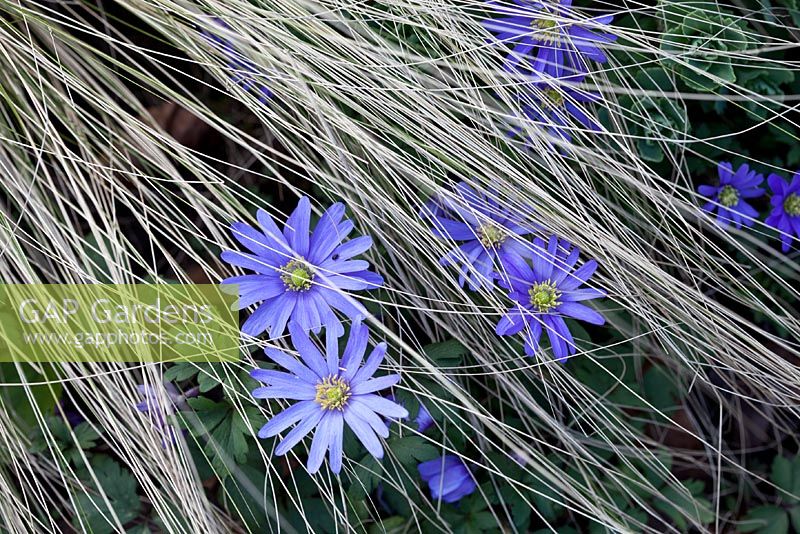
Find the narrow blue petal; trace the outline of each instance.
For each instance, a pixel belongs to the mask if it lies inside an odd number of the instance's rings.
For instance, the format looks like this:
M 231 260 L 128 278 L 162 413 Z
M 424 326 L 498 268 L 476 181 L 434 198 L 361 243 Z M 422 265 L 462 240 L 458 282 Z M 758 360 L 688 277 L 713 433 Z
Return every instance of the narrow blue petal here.
M 383 419 L 381 418 L 365 404 L 360 401 L 358 397 L 354 397 L 350 402 L 347 409 L 354 411 L 354 414 L 369 424 L 375 433 L 380 437 L 387 438 L 389 435 L 389 428 Z
M 328 374 L 332 376 L 339 374 L 339 352 L 338 335 L 330 330 L 326 330 L 326 345 L 325 352 Z
M 387 350 L 387 344 L 383 342 L 375 346 L 366 363 L 356 374 L 351 381 L 351 386 L 354 386 L 364 381 L 373 376 L 382 362 Z
M 352 322 L 349 338 L 346 346 L 343 352 L 340 364 L 341 368 L 341 376 L 346 380 L 350 381 L 355 375 L 361 363 L 367 345 L 369 334 L 367 326 L 363 324 L 361 318 L 359 318 Z
M 605 297 L 606 293 L 600 289 L 592 288 L 583 288 L 562 293 L 561 300 L 564 302 L 575 302 Z
M 314 371 L 297 360 L 293 357 L 278 349 L 268 347 L 264 349 L 266 356 L 279 365 L 285 368 L 309 383 L 317 383 L 325 375 L 319 375 Z
M 783 195 L 787 185 L 785 181 L 781 176 L 774 174 L 770 174 L 767 179 L 768 184 L 773 192 L 780 195 Z
M 350 240 L 336 248 L 331 256 L 332 259 L 342 260 L 346 260 L 363 253 L 369 249 L 373 243 L 371 236 L 361 236 Z
M 293 345 L 308 368 L 312 370 L 321 377 L 327 376 L 327 366 L 326 361 L 316 346 L 311 340 L 307 332 L 296 323 L 290 323 L 289 329 Z
M 308 473 L 313 474 L 317 472 L 322 464 L 326 452 L 332 437 L 330 429 L 332 421 L 330 417 L 330 412 L 327 412 L 322 418 L 314 433 L 307 463 Z
M 471 240 L 476 238 L 475 230 L 470 225 L 457 221 L 442 217 L 434 217 L 432 220 L 432 232 L 438 237 L 458 241 L 467 240 Z
M 319 293 L 329 305 L 343 313 L 348 318 L 353 319 L 359 316 L 365 316 L 367 313 L 366 309 L 354 299 L 345 293 L 325 287 L 318 287 Z
M 508 310 L 507 315 L 503 316 L 498 323 L 495 330 L 498 335 L 514 335 L 520 332 L 525 327 L 526 323 L 519 308 L 512 308 Z
M 341 203 L 336 203 L 329 207 L 322 216 L 316 226 L 310 238 L 310 251 L 307 259 L 313 264 L 319 264 L 329 257 L 334 250 L 340 245 L 342 238 L 337 231 L 337 227 L 345 211 L 345 206 Z
M 277 446 L 274 453 L 277 457 L 285 454 L 304 438 L 320 421 L 324 413 L 322 409 L 318 409 L 313 411 L 306 417 L 291 431 L 287 435 Z
M 314 386 L 298 379 L 296 384 L 291 384 L 270 386 L 258 387 L 252 391 L 252 397 L 259 399 L 274 399 L 303 400 L 313 400 L 316 396 L 316 390 Z
M 368 261 L 364 260 L 349 260 L 343 261 L 329 260 L 318 266 L 323 275 L 336 274 L 341 274 L 354 272 L 368 270 L 370 266 Z
M 399 382 L 401 377 L 398 373 L 393 375 L 387 375 L 359 382 L 352 386 L 352 391 L 353 395 L 359 395 L 376 392 L 392 386 Z
M 303 258 L 308 258 L 309 246 L 309 230 L 311 209 L 310 200 L 304 196 L 300 200 L 294 211 L 287 220 L 284 230 L 284 235 L 293 250 Z
M 544 327 L 538 318 L 532 318 L 528 323 L 529 328 L 525 333 L 525 351 L 528 356 L 534 356 L 539 350 L 541 335 Z
M 605 319 L 601 314 L 585 305 L 575 302 L 563 302 L 557 309 L 558 312 L 573 318 L 597 325 L 602 325 L 605 323 Z
M 587 282 L 597 268 L 597 262 L 594 260 L 590 260 L 566 277 L 564 281 L 558 287 L 563 291 L 570 291 L 577 288 L 583 283 Z
M 339 473 L 342 467 L 343 447 L 343 416 L 341 412 L 337 411 L 333 411 L 328 417 L 331 419 L 330 428 L 331 437 L 329 446 L 330 450 L 330 454 L 329 458 L 331 471 L 335 474 Z
M 303 401 L 294 404 L 276 415 L 267 422 L 258 432 L 258 437 L 263 439 L 275 436 L 302 419 L 308 417 L 315 411 L 320 411 L 319 405 L 312 401 Z
M 262 209 L 258 209 L 256 214 L 257 220 L 263 231 L 265 236 L 279 245 L 277 252 L 280 253 L 284 253 L 289 258 L 294 255 L 290 247 L 283 234 L 277 226 L 272 218 L 267 212 Z
M 364 403 L 369 408 L 373 411 L 385 417 L 401 419 L 407 418 L 409 414 L 405 408 L 390 400 L 380 396 L 372 394 L 367 394 L 358 396 L 359 401 Z
M 380 441 L 370 425 L 359 417 L 351 410 L 345 410 L 343 413 L 345 421 L 368 452 L 378 459 L 382 458 L 384 452 Z
M 255 256 L 237 251 L 226 251 L 221 252 L 220 257 L 223 261 L 232 265 L 252 270 L 258 273 L 267 275 L 272 274 L 276 271 L 277 265 L 270 262 L 268 258 Z
M 274 339 L 280 336 L 284 333 L 287 322 L 294 310 L 297 302 L 296 296 L 287 292 L 277 298 L 273 301 L 275 310 L 269 332 L 270 339 Z
M 555 360 L 562 361 L 570 356 L 569 349 L 563 338 L 554 325 L 554 317 L 547 315 L 543 315 L 542 320 L 544 324 L 544 329 L 548 335 Z
M 290 385 L 302 381 L 302 379 L 296 375 L 280 371 L 267 369 L 262 369 L 258 368 L 253 370 L 249 373 L 252 378 L 267 385 L 289 384 Z

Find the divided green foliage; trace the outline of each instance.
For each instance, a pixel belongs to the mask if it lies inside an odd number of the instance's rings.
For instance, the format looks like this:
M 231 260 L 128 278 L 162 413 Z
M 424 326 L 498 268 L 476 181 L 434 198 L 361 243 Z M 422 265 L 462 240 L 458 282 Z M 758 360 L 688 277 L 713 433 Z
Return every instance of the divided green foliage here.
M 212 467 L 217 475 L 223 479 L 229 474 L 234 465 L 244 463 L 255 433 L 263 419 L 258 409 L 253 406 L 237 407 L 226 400 L 216 402 L 204 397 L 197 397 L 186 401 L 194 412 L 181 412 L 182 426 L 189 430 L 190 434 L 201 443 L 204 443 L 203 450 L 208 456 Z
M 134 476 L 117 462 L 107 455 L 97 455 L 92 458 L 91 467 L 97 479 L 99 486 L 91 482 L 88 472 L 84 472 L 82 479 L 89 488 L 89 492 L 78 493 L 76 497 L 76 516 L 73 520 L 73 525 L 76 529 L 91 532 L 95 534 L 104 534 L 118 531 L 118 527 L 106 503 L 106 498 L 120 524 L 124 526 L 138 517 L 141 507 L 141 502 L 137 494 L 138 484 Z
M 53 461 L 61 463 L 61 454 L 66 462 L 75 466 L 81 466 L 84 462 L 83 457 L 93 456 L 90 450 L 95 447 L 100 435 L 88 422 L 84 422 L 72 428 L 60 417 L 48 417 L 45 427 L 36 428 L 32 437 L 30 450 L 34 453 L 41 453 Z M 59 452 L 51 451 L 48 437 L 45 428 L 49 431 Z

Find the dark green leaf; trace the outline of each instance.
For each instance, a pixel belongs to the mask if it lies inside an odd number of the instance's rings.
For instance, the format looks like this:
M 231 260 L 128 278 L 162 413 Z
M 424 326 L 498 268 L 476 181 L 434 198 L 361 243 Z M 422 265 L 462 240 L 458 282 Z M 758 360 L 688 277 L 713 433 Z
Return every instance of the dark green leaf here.
M 761 534 L 787 534 L 789 527 L 789 519 L 785 511 L 779 507 L 771 506 L 760 506 L 750 510 L 739 525 L 739 531 L 743 533 L 754 532 Z

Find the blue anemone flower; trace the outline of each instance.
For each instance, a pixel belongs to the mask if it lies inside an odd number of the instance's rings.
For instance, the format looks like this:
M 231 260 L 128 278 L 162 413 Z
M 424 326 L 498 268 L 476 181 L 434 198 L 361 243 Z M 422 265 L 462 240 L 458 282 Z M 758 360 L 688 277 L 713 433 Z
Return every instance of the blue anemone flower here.
M 227 66 L 232 72 L 232 82 L 239 84 L 246 92 L 255 89 L 261 102 L 265 102 L 272 98 L 273 94 L 269 87 L 259 81 L 264 75 L 263 70 L 250 59 L 243 55 L 236 48 L 232 40 L 204 29 L 200 32 L 219 50 L 223 52 L 228 58 Z M 230 31 L 231 27 L 221 19 L 214 17 L 213 21 L 226 31 Z
M 221 259 L 233 265 L 252 270 L 258 274 L 236 276 L 223 280 L 222 284 L 237 284 L 239 289 L 238 310 L 256 303 L 263 302 L 243 325 L 242 332 L 255 337 L 269 328 L 270 339 L 282 335 L 289 320 L 296 321 L 302 328 L 318 333 L 323 325 L 340 336 L 344 329 L 334 309 L 353 319 L 366 313 L 365 308 L 344 292 L 378 288 L 383 282 L 383 277 L 369 270 L 368 261 L 351 259 L 371 248 L 372 238 L 364 235 L 342 243 L 354 228 L 352 221 L 344 219 L 345 207 L 340 203 L 334 204 L 323 214 L 312 233 L 309 228 L 311 211 L 310 200 L 303 196 L 281 232 L 270 216 L 264 210 L 258 210 L 257 219 L 263 231 L 259 231 L 244 223 L 238 222 L 232 225 L 233 236 L 253 254 L 225 250 L 221 255 Z
M 518 98 L 522 120 L 526 119 L 541 125 L 551 136 L 559 138 L 568 143 L 573 139 L 570 132 L 580 128 L 575 122 L 587 129 L 593 131 L 601 131 L 600 124 L 582 108 L 581 104 L 598 101 L 598 94 L 585 91 L 571 85 L 562 83 L 556 84 L 537 83 L 528 85 L 529 90 L 521 94 Z M 523 131 L 525 127 L 519 126 L 510 131 L 510 135 L 515 135 Z
M 439 195 L 434 203 L 427 203 L 420 214 L 431 222 L 433 233 L 440 238 L 463 242 L 441 258 L 440 264 L 457 266 L 460 271 L 458 282 L 460 287 L 467 284 L 471 290 L 476 290 L 483 286 L 491 289 L 497 272 L 503 272 L 502 266 L 508 257 L 528 254 L 529 245 L 519 238 L 531 233 L 534 227 L 523 223 L 523 218 L 518 211 L 503 206 L 496 201 L 494 193 L 479 192 L 463 181 L 455 186 L 453 195 Z
M 720 162 L 718 166 L 719 186 L 703 185 L 699 186 L 698 192 L 702 195 L 713 200 L 703 205 L 702 209 L 710 213 L 717 211 L 717 222 L 726 227 L 731 220 L 737 228 L 741 228 L 743 224 L 747 226 L 753 226 L 753 219 L 758 218 L 758 212 L 744 200 L 764 195 L 764 189 L 758 187 L 764 180 L 763 176 L 750 169 L 746 163 L 742 165 L 734 172 L 730 162 Z
M 486 19 L 481 24 L 496 36 L 499 41 L 516 45 L 506 59 L 505 70 L 529 70 L 534 77 L 542 79 L 566 79 L 580 82 L 589 70 L 588 59 L 604 64 L 608 59 L 601 46 L 615 41 L 617 36 L 604 32 L 595 33 L 595 29 L 609 24 L 613 19 L 611 15 L 589 18 L 572 8 L 572 0 L 561 0 L 557 2 L 541 2 L 525 0 L 513 0 L 514 5 L 503 5 L 497 2 L 490 2 L 493 10 L 504 17 Z
M 474 492 L 477 485 L 470 470 L 460 458 L 454 455 L 446 455 L 442 457 L 418 464 L 418 470 L 423 481 L 427 482 L 433 498 L 448 503 L 453 503 Z
M 794 236 L 800 239 L 800 170 L 794 174 L 791 183 L 787 183 L 783 177 L 772 173 L 768 178 L 768 183 L 773 193 L 771 199 L 772 211 L 765 222 L 781 232 L 782 251 L 785 253 L 789 251 Z
M 555 358 L 562 363 L 577 351 L 571 334 L 564 318 L 569 317 L 598 325 L 604 324 L 605 320 L 598 312 L 579 302 L 604 297 L 606 292 L 593 288 L 580 288 L 581 284 L 586 284 L 598 266 L 592 259 L 573 271 L 579 257 L 578 247 L 565 250 L 559 248 L 559 239 L 554 235 L 546 245 L 540 237 L 535 239 L 533 245 L 533 268 L 525 261 L 508 262 L 508 281 L 504 284 L 510 290 L 509 297 L 516 303 L 496 325 L 497 335 L 514 335 L 524 330 L 526 354 L 532 356 L 538 351 L 542 331 L 546 330 Z
M 276 447 L 275 454 L 280 456 L 286 453 L 304 438 L 314 428 L 307 466 L 310 473 L 315 473 L 321 465 L 328 449 L 331 471 L 338 474 L 342 465 L 343 424 L 347 424 L 370 454 L 377 458 L 383 457 L 383 448 L 379 439 L 388 437 L 389 431 L 381 417 L 402 418 L 408 417 L 407 410 L 390 400 L 374 393 L 397 384 L 401 377 L 395 374 L 372 378 L 384 358 L 387 348 L 385 343 L 378 344 L 369 355 L 365 364 L 361 365 L 369 336 L 368 327 L 359 319 L 353 322 L 347 344 L 340 358 L 337 339 L 328 332 L 324 357 L 305 330 L 295 323 L 289 325 L 292 343 L 300 355 L 300 360 L 280 350 L 269 348 L 265 349 L 267 357 L 290 372 L 259 369 L 251 371 L 250 376 L 268 386 L 253 389 L 252 396 L 258 399 L 286 399 L 299 401 L 270 419 L 257 433 L 260 438 L 272 437 L 297 424 Z

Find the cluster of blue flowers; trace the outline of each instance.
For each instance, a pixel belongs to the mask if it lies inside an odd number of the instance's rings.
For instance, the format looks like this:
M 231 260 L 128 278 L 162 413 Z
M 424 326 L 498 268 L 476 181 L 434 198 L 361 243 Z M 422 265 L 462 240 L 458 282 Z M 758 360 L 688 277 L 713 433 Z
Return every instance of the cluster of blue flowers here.
M 439 261 L 443 264 L 456 266 L 459 270 L 459 285 L 474 290 L 495 288 L 495 283 L 507 291 L 512 304 L 495 329 L 498 335 L 523 334 L 526 355 L 533 356 L 539 351 L 541 335 L 546 332 L 555 358 L 562 363 L 578 350 L 564 318 L 576 319 L 599 325 L 605 322 L 602 315 L 580 302 L 606 296 L 602 290 L 583 286 L 588 283 L 597 267 L 596 260 L 591 260 L 576 268 L 580 253 L 578 248 L 553 235 L 546 241 L 539 237 L 529 240 L 531 234 L 545 230 L 539 225 L 525 223 L 519 212 L 499 204 L 495 191 L 479 192 L 464 182 L 455 185 L 453 193 L 439 195 L 424 206 L 421 215 L 430 222 L 434 234 L 449 241 L 460 242 Z
M 547 1 L 513 0 L 513 4 L 488 2 L 494 16 L 482 22 L 483 26 L 495 36 L 492 42 L 510 47 L 504 58 L 503 68 L 509 72 L 523 75 L 530 80 L 517 97 L 522 115 L 533 122 L 542 124 L 550 134 L 567 142 L 571 141 L 571 122 L 575 120 L 588 130 L 600 130 L 597 122 L 583 110 L 581 104 L 596 101 L 600 95 L 580 89 L 577 85 L 584 81 L 590 70 L 590 62 L 606 63 L 607 57 L 600 46 L 613 42 L 617 37 L 604 31 L 596 31 L 611 23 L 613 16 L 587 17 L 572 7 L 572 0 Z M 521 126 L 511 133 L 516 134 L 522 131 Z
M 291 341 L 300 358 L 277 349 L 265 349 L 266 357 L 289 372 L 261 369 L 252 370 L 251 376 L 266 385 L 253 390 L 253 397 L 260 399 L 282 399 L 298 401 L 266 423 L 257 434 L 262 438 L 274 437 L 294 425 L 275 449 L 275 455 L 284 455 L 314 429 L 307 466 L 310 473 L 317 472 L 328 452 L 333 473 L 341 470 L 343 430 L 345 422 L 369 452 L 377 458 L 384 456 L 380 439 L 388 437 L 389 431 L 381 417 L 408 418 L 407 410 L 391 400 L 375 393 L 397 384 L 401 377 L 396 374 L 373 378 L 387 351 L 386 343 L 377 344 L 362 365 L 370 333 L 361 320 L 367 310 L 346 292 L 378 288 L 384 279 L 370 270 L 368 261 L 352 259 L 372 247 L 371 237 L 363 236 L 345 241 L 354 228 L 353 222 L 344 219 L 345 207 L 340 202 L 327 209 L 312 232 L 310 200 L 303 197 L 281 231 L 270 216 L 261 209 L 257 214 L 260 230 L 241 222 L 232 224 L 233 235 L 250 253 L 224 251 L 220 257 L 228 262 L 256 273 L 225 279 L 222 284 L 235 284 L 239 293 L 238 309 L 261 303 L 243 325 L 243 334 L 256 336 L 267 330 L 270 340 L 282 336 L 288 324 Z M 340 355 L 338 340 L 345 332 L 339 313 L 352 321 L 346 346 Z M 325 328 L 325 345 L 321 348 L 310 334 L 319 334 Z
M 701 208 L 710 213 L 716 212 L 716 221 L 724 227 L 732 223 L 738 230 L 743 226 L 751 227 L 759 217 L 758 211 L 748 202 L 765 195 L 765 190 L 759 186 L 763 183 L 764 177 L 753 170 L 746 164 L 742 164 L 735 172 L 730 162 L 719 162 L 718 167 L 719 182 L 718 186 L 700 185 L 697 192 L 709 199 Z M 777 230 L 779 230 L 783 253 L 789 252 L 793 238 L 800 238 L 800 171 L 797 171 L 789 183 L 782 175 L 770 174 L 767 181 L 771 191 L 771 212 L 764 222 Z
M 256 399 L 280 399 L 297 401 L 268 421 L 257 433 L 260 438 L 274 437 L 292 427 L 275 448 L 275 455 L 284 455 L 313 431 L 307 464 L 308 471 L 313 474 L 319 470 L 328 452 L 331 472 L 339 473 L 342 467 L 344 425 L 348 426 L 370 454 L 379 459 L 385 454 L 380 438 L 388 438 L 391 420 L 409 418 L 409 412 L 390 395 L 383 396 L 376 394 L 399 383 L 398 373 L 374 377 L 387 351 L 386 342 L 376 345 L 364 362 L 370 332 L 362 320 L 367 310 L 345 292 L 378 288 L 384 279 L 370 270 L 367 261 L 352 259 L 372 247 L 372 239 L 366 235 L 345 241 L 353 229 L 353 222 L 344 219 L 345 208 L 340 202 L 328 208 L 312 231 L 310 227 L 311 206 L 308 198 L 303 197 L 281 231 L 266 211 L 258 210 L 259 230 L 238 221 L 232 225 L 233 236 L 250 252 L 224 251 L 221 256 L 227 263 L 256 272 L 226 279 L 222 283 L 238 289 L 238 309 L 261 303 L 243 325 L 243 334 L 256 336 L 267 330 L 270 340 L 282 336 L 288 324 L 291 342 L 299 357 L 275 348 L 265 348 L 266 357 L 287 371 L 256 368 L 249 374 L 264 385 L 251 392 Z M 419 464 L 422 479 L 430 484 L 432 496 L 451 503 L 477 488 L 472 474 L 461 461 L 445 455 L 444 460 Z M 435 424 L 425 406 L 421 404 L 415 422 L 420 434 Z M 338 339 L 345 332 L 339 314 L 351 320 L 348 341 L 340 355 Z M 321 334 L 324 327 L 325 344 L 314 341 L 311 334 Z

